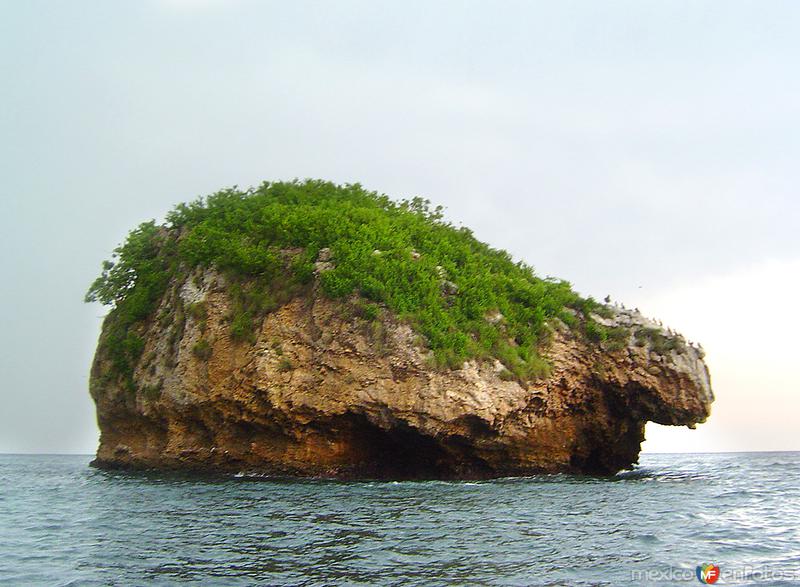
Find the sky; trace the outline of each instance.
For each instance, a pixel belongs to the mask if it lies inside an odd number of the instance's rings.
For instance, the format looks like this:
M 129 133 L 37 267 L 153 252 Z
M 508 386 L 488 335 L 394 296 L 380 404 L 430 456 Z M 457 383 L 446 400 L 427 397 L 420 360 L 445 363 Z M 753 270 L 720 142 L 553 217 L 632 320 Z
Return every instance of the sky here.
M 254 2 L 242 0 L 143 0 L 139 2 L 0 0 L 0 398 L 0 452 L 93 453 L 98 435 L 88 387 L 89 368 L 105 308 L 82 303 L 83 294 L 113 249 L 137 223 L 162 216 L 176 204 L 229 186 L 308 177 L 360 184 L 399 199 L 420 195 L 446 207 L 447 219 L 471 227 L 479 238 L 533 265 L 540 274 L 568 279 L 581 294 L 612 298 L 660 319 L 704 345 L 717 399 L 709 422 L 693 430 L 648 425 L 646 452 L 799 450 L 800 374 L 796 368 L 800 334 L 800 178 L 800 3 L 789 1 L 423 1 Z

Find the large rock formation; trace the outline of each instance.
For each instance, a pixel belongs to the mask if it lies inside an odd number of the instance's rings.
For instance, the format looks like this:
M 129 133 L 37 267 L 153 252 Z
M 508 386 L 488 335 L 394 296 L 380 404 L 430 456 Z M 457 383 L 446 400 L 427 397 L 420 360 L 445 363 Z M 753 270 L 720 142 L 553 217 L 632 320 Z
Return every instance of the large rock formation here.
M 468 362 L 455 371 L 432 368 L 429 353 L 413 330 L 384 310 L 380 319 L 361 318 L 353 298 L 339 302 L 321 295 L 315 278 L 306 291 L 267 315 L 251 340 L 232 340 L 229 320 L 231 300 L 223 277 L 212 269 L 197 269 L 194 274 L 169 285 L 154 318 L 140 325 L 144 348 L 132 374 L 136 392 L 109 375 L 111 366 L 102 335 L 92 370 L 91 393 L 97 405 L 101 439 L 95 464 L 102 467 L 175 468 L 225 472 L 353 478 L 482 478 L 562 471 L 609 474 L 636 463 L 646 421 L 691 426 L 706 419 L 713 396 L 701 351 L 634 312 L 615 308 L 613 317 L 595 317 L 598 322 L 627 328 L 627 340 L 610 350 L 592 342 L 554 319 L 552 340 L 543 351 L 553 369 L 546 379 L 523 384 L 510 376 L 498 361 Z M 500 313 L 485 317 L 494 324 L 504 319 Z

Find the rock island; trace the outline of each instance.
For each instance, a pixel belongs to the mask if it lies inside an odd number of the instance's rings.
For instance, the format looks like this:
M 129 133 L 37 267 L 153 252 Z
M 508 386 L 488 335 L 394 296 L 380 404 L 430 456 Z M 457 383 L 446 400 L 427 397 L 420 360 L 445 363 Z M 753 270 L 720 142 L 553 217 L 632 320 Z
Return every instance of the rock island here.
M 636 464 L 646 422 L 692 427 L 708 417 L 713 396 L 702 349 L 633 310 L 579 296 L 566 281 L 539 277 L 531 267 L 477 240 L 468 229 L 451 225 L 425 200 L 395 201 L 354 184 L 341 186 L 322 181 L 265 183 L 251 190 L 228 189 L 173 209 L 163 225 L 147 222 L 132 231 L 88 291 L 87 300 L 109 305 L 91 371 L 90 392 L 96 404 L 101 437 L 94 466 L 109 468 L 145 468 L 292 476 L 405 479 L 477 479 L 551 472 L 611 474 Z

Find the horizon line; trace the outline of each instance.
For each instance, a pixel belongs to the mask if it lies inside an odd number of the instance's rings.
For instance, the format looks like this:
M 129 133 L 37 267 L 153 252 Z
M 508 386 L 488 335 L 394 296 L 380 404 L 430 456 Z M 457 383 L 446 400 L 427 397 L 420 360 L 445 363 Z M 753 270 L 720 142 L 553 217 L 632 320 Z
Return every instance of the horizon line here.
M 693 455 L 716 454 L 744 454 L 767 453 L 791 453 L 800 452 L 800 449 L 765 449 L 761 450 L 733 450 L 727 451 L 723 450 L 717 451 L 642 451 L 639 455 Z M 10 452 L 0 451 L 0 456 L 77 456 L 94 457 L 97 453 L 86 453 L 70 452 L 64 453 L 42 452 Z

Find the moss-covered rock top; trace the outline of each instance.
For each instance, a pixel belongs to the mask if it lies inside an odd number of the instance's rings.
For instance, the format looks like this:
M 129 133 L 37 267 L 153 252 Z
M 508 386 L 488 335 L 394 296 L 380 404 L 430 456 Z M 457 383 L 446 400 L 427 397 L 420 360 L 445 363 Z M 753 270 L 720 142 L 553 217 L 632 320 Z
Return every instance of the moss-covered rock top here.
M 332 299 L 360 295 L 364 316 L 376 320 L 385 309 L 409 323 L 423 336 L 438 365 L 454 367 L 471 358 L 500 360 L 514 377 L 525 380 L 546 374 L 547 365 L 538 354 L 556 319 L 600 341 L 614 334 L 588 318 L 591 313 L 605 309 L 593 300 L 579 297 L 566 281 L 538 277 L 528 265 L 476 239 L 470 230 L 453 226 L 443 218 L 441 209 L 420 198 L 398 202 L 357 185 L 340 185 L 318 180 L 268 183 L 249 190 L 228 189 L 177 207 L 167 215 L 165 226 L 145 222 L 131 232 L 87 292 L 86 301 L 98 301 L 113 307 L 106 326 L 105 345 L 119 374 L 129 376 L 142 345 L 136 327 L 153 318 L 156 306 L 173 278 L 188 275 L 198 267 L 214 266 L 228 277 L 235 306 L 230 319 L 234 338 L 246 339 L 254 321 L 310 286 L 317 274 L 321 290 Z

